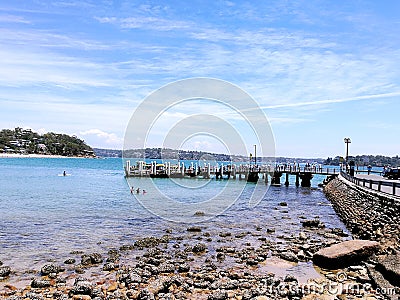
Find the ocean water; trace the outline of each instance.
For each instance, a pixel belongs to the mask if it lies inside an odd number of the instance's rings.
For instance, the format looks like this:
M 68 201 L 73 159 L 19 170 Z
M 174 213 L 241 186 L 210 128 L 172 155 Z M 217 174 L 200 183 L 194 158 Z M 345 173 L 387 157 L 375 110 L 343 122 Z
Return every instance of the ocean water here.
M 208 214 L 207 206 L 202 208 L 207 218 L 199 224 L 215 234 L 226 229 L 240 231 L 254 231 L 257 226 L 276 228 L 276 236 L 283 234 L 294 234 L 301 230 L 300 217 L 313 218 L 317 216 L 329 227 L 346 229 L 317 184 L 325 178 L 317 175 L 312 181 L 313 188 L 295 188 L 292 177 L 290 187 L 268 187 L 263 183 L 257 186 L 253 184 L 236 181 L 205 181 L 189 179 L 183 179 L 172 181 L 168 179 L 155 179 L 154 183 L 158 190 L 182 204 L 177 206 L 171 206 L 148 187 L 149 179 L 131 179 L 128 183 L 124 177 L 122 159 L 32 158 L 1 158 L 0 163 L 0 261 L 16 270 L 39 269 L 46 261 L 63 261 L 71 251 L 107 251 L 107 249 L 133 243 L 135 239 L 147 236 L 164 234 L 166 228 L 172 228 L 176 232 L 184 232 L 191 224 L 167 221 L 182 214 L 186 203 L 199 203 L 216 191 L 220 198 L 226 199 L 229 205 L 214 218 Z M 260 201 L 249 206 L 249 202 L 256 188 L 265 190 Z M 143 207 L 148 203 L 154 203 L 162 213 L 162 217 Z M 146 194 L 132 195 L 129 186 L 148 189 Z M 285 213 L 278 207 L 281 201 L 288 202 Z M 196 223 L 200 220 L 194 216 L 185 221 Z M 64 169 L 70 176 L 62 176 Z M 237 186 L 241 186 L 238 194 Z

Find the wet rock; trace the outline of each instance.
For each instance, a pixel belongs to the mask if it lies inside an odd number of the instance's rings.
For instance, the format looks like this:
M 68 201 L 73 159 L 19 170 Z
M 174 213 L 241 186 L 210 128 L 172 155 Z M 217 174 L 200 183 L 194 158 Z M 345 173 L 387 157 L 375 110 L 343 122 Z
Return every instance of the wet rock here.
M 258 261 L 252 258 L 248 258 L 250 259 L 247 259 L 246 264 L 250 266 L 254 266 L 258 265 Z
M 155 298 L 154 294 L 148 290 L 146 289 L 142 289 L 144 290 L 141 290 L 137 298 L 137 300 L 154 300 Z
M 3 264 L 2 260 L 1 262 L 0 260 L 0 266 L 4 265 Z
M 178 267 L 178 272 L 181 273 L 185 273 L 190 271 L 190 266 L 186 263 L 182 264 L 181 263 Z
M 81 256 L 81 264 L 84 266 L 86 266 L 94 264 L 99 264 L 103 262 L 103 260 L 102 256 L 98 253 L 94 253 L 90 254 L 86 254 Z
M 7 277 L 9 276 L 11 272 L 11 268 L 8 266 L 1 266 L 0 269 L 0 277 Z
M 109 263 L 104 264 L 103 269 L 103 271 L 111 271 L 115 270 L 119 268 L 119 265 L 112 262 L 107 262 Z
M 25 295 L 24 299 L 35 300 L 42 300 L 45 298 L 41 295 L 33 292 L 27 292 Z
M 200 227 L 194 226 L 195 227 L 191 227 L 187 228 L 187 231 L 190 232 L 201 232 L 202 231 Z
M 45 276 L 46 275 L 53 274 L 51 273 L 57 274 L 61 272 L 65 271 L 65 268 L 58 266 L 54 264 L 45 264 L 41 269 L 41 274 Z
M 280 202 L 279 205 L 284 207 L 288 206 L 287 202 Z
M 201 253 L 206 251 L 207 249 L 206 245 L 202 243 L 197 243 L 199 244 L 194 245 L 192 249 L 192 252 L 195 253 Z
M 352 264 L 360 262 L 366 259 L 373 254 L 379 250 L 380 246 L 378 242 L 361 240 L 353 240 L 347 241 L 319 250 L 313 257 L 313 262 L 317 265 L 325 268 L 332 269 L 336 269 L 342 267 L 348 266 Z
M 199 211 L 195 212 L 194 216 L 203 216 L 206 214 L 202 211 Z
M 307 240 L 308 239 L 306 234 L 304 232 L 300 232 L 299 235 L 299 239 L 302 240 Z
M 94 288 L 94 285 L 84 278 L 79 277 L 75 279 L 74 285 L 70 291 L 70 294 L 73 295 L 91 295 Z
M 173 264 L 169 263 L 165 263 L 161 264 L 158 268 L 158 271 L 161 273 L 174 273 L 175 271 L 175 266 Z
M 228 299 L 228 293 L 225 291 L 219 290 L 208 296 L 208 300 L 223 300 Z
M 136 241 L 135 240 L 134 246 L 138 248 L 149 248 L 158 246 L 161 242 L 159 238 L 153 237 L 147 237 L 140 239 Z
M 229 232 L 221 232 L 220 231 L 219 236 L 224 238 L 227 237 L 231 236 L 231 233 Z
M 133 245 L 122 245 L 119 249 L 122 251 L 127 251 L 136 249 L 135 248 L 135 246 Z
M 313 219 L 309 220 L 305 220 L 301 222 L 303 227 L 312 228 L 319 228 L 324 225 L 323 224 L 319 219 Z
M 298 262 L 299 259 L 298 258 L 295 253 L 294 253 L 291 251 L 285 251 L 287 252 L 282 252 L 279 254 L 280 258 L 281 258 L 288 261 L 293 262 Z
M 63 262 L 66 264 L 75 264 L 76 262 L 76 260 L 72 258 L 68 259 Z
M 31 287 L 34 288 L 46 288 L 51 286 L 51 284 L 49 280 L 39 279 L 33 279 L 31 283 Z

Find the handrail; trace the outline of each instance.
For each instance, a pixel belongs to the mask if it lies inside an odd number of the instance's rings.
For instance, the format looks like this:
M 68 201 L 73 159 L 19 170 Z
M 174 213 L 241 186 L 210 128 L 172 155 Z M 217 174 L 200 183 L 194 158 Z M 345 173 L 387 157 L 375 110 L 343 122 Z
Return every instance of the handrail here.
M 362 178 L 358 178 L 350 175 L 343 171 L 341 171 L 341 176 L 343 177 L 347 180 L 359 186 L 387 194 L 390 194 L 394 196 L 398 196 L 397 191 L 400 187 L 400 183 L 398 182 L 391 182 L 376 180 Z M 392 192 L 388 192 L 382 189 L 382 187 L 390 187 Z

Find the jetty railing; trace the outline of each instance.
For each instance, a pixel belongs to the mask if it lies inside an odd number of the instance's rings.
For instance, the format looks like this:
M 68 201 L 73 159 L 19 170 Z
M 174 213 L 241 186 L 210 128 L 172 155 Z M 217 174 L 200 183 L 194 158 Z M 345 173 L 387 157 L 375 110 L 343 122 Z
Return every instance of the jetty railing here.
M 400 182 L 392 181 L 394 182 L 383 181 L 379 180 L 375 180 L 363 178 L 354 177 L 343 171 L 341 171 L 341 176 L 347 180 L 358 186 L 364 187 L 373 190 L 384 193 L 393 195 L 394 196 L 400 196 Z

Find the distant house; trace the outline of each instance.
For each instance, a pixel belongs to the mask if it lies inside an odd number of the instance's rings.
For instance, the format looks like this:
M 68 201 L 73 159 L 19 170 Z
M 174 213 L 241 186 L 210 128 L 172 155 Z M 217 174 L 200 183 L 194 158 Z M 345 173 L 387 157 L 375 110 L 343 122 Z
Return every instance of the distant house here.
M 38 152 L 43 153 L 47 153 L 47 148 L 45 144 L 38 144 L 37 147 Z

